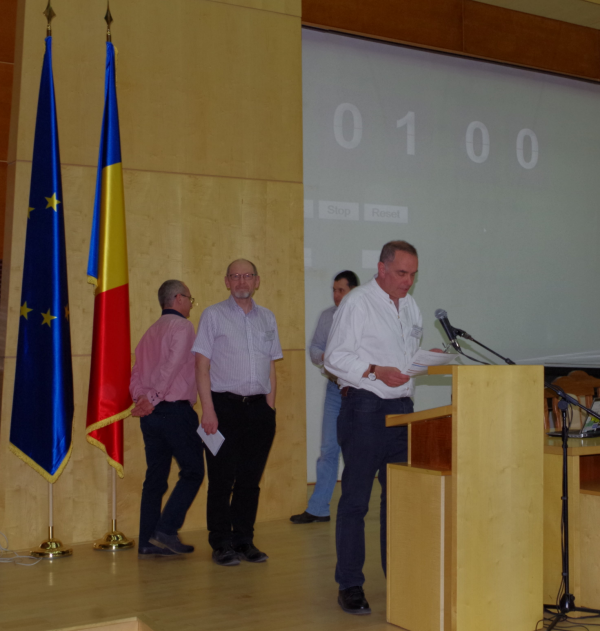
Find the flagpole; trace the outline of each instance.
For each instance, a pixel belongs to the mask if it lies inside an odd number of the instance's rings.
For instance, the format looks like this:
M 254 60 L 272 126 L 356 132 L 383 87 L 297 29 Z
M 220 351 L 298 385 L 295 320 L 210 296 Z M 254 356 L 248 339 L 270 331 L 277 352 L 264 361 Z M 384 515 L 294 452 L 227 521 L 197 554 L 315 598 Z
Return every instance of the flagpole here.
M 115 551 L 125 549 L 131 549 L 134 545 L 134 540 L 127 537 L 117 529 L 117 495 L 116 478 L 117 476 L 115 467 L 111 465 L 112 473 L 112 515 L 111 524 L 112 530 L 108 532 L 100 539 L 93 543 L 94 550 L 110 550 Z M 113 20 L 110 10 L 109 1 L 107 0 L 107 10 L 104 18 L 107 24 L 106 39 L 107 42 L 112 42 L 111 28 L 111 24 Z
M 51 559 L 71 556 L 74 551 L 70 548 L 65 548 L 60 540 L 54 539 L 53 510 L 53 484 L 48 482 L 48 494 L 49 516 L 48 539 L 41 543 L 39 547 L 32 550 L 31 555 L 37 558 L 46 558 Z
M 121 532 L 117 530 L 117 505 L 116 470 L 111 466 L 112 472 L 112 530 L 108 532 L 101 538 L 94 542 L 93 547 L 96 550 L 106 551 L 109 550 L 115 551 L 125 549 L 131 549 L 134 545 L 134 540 L 128 538 Z
M 72 549 L 64 547 L 61 541 L 54 538 L 53 509 L 53 483 L 48 481 L 48 539 L 42 542 L 39 547 L 31 551 L 31 555 L 35 557 L 53 559 L 72 555 Z M 48 0 L 48 4 L 43 14 L 47 18 L 46 35 L 47 39 L 52 37 L 51 21 L 56 15 L 51 6 L 51 0 Z M 37 135 L 37 123 L 36 125 L 36 137 Z M 50 308 L 48 314 L 50 318 Z

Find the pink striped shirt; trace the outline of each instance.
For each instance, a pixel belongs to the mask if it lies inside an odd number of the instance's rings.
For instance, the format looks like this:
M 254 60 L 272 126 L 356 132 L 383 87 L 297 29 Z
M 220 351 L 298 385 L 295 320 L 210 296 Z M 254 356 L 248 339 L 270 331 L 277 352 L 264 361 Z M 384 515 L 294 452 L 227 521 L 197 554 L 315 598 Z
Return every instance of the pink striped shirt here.
M 144 394 L 153 406 L 162 401 L 190 400 L 191 405 L 195 405 L 197 397 L 195 378 L 195 357 L 191 350 L 195 337 L 194 326 L 188 319 L 172 312 L 163 315 L 149 328 L 141 339 L 135 350 L 135 362 L 132 372 L 130 384 L 130 393 L 134 401 Z
M 271 393 L 270 372 L 271 360 L 283 358 L 275 317 L 271 311 L 258 305 L 252 300 L 252 310 L 246 315 L 231 295 L 229 299 L 206 308 L 202 314 L 192 351 L 203 355 L 210 360 L 210 370 L 211 390 L 217 392 L 229 392 L 245 396 L 260 394 Z

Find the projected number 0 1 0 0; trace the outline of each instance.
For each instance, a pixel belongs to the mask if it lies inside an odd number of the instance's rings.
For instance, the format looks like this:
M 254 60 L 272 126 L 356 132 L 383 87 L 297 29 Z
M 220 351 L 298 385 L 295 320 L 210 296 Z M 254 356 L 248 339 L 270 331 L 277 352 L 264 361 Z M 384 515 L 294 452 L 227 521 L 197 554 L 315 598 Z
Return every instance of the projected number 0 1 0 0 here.
M 361 114 L 357 107 L 349 103 L 343 103 L 338 106 L 334 115 L 334 136 L 339 145 L 344 148 L 351 149 L 356 147 L 361 143 L 363 127 Z M 472 121 L 468 126 L 466 132 L 466 151 L 469 158 L 476 163 L 484 163 L 490 155 L 490 138 L 488 129 L 484 123 L 477 121 Z M 538 142 L 536 134 L 531 129 L 521 129 L 517 135 L 516 142 L 516 155 L 520 166 L 526 169 L 531 169 L 536 166 L 538 159 Z M 415 127 L 415 113 L 410 111 L 402 118 L 396 121 L 396 128 L 406 128 L 406 151 L 408 155 L 415 155 L 416 138 Z M 343 120 L 345 112 L 352 116 L 352 135 L 349 139 L 343 135 Z

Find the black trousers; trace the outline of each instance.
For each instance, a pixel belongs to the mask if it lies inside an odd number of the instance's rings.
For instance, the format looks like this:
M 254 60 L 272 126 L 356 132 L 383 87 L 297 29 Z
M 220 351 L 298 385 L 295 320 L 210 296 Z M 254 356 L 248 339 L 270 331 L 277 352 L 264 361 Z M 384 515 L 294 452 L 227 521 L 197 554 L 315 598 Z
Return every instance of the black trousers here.
M 206 449 L 207 468 L 208 472 L 207 523 L 209 534 L 209 544 L 215 549 L 229 543 L 234 546 L 252 542 L 260 492 L 259 483 L 266 464 L 275 433 L 275 412 L 267 403 L 264 397 L 247 403 L 230 398 L 227 393 L 212 392 L 212 397 L 219 424 L 218 429 L 226 439 L 215 457 Z
M 155 530 L 171 535 L 176 534 L 183 524 L 187 511 L 195 498 L 203 480 L 204 476 L 203 444 L 197 432 L 198 424 L 198 416 L 188 401 L 160 402 L 152 414 L 140 419 L 140 423 L 145 445 L 147 468 L 141 499 L 139 547 L 150 546 L 149 539 Z M 168 488 L 168 480 L 173 456 L 180 468 L 179 478 L 161 514 L 162 497 Z

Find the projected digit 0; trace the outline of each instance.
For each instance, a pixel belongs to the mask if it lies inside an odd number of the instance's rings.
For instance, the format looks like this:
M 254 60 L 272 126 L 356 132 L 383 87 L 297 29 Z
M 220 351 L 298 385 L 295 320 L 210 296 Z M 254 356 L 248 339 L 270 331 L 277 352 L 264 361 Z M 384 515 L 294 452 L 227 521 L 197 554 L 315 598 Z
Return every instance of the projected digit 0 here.
M 357 107 L 349 103 L 341 103 L 336 109 L 334 116 L 334 136 L 339 145 L 344 148 L 351 149 L 359 145 L 362 138 L 362 117 Z M 351 140 L 345 140 L 343 132 L 343 119 L 346 112 L 351 113 L 353 124 L 353 134 Z
M 415 155 L 415 115 L 413 111 L 409 111 L 404 117 L 396 121 L 397 128 L 402 128 L 400 127 L 406 126 L 407 132 L 407 142 L 406 147 L 408 155 Z
M 486 161 L 489 155 L 490 145 L 488 128 L 484 124 L 478 121 L 473 121 L 468 126 L 466 134 L 466 147 L 469 158 L 476 163 L 482 163 Z M 476 130 L 479 130 L 481 135 L 481 151 L 479 155 L 476 154 L 474 144 L 474 136 Z
M 517 158 L 520 165 L 526 169 L 531 169 L 536 166 L 538 159 L 538 142 L 536 134 L 531 129 L 523 129 L 518 133 L 516 145 Z M 531 158 L 527 161 L 524 156 L 524 140 L 527 136 L 530 140 Z

